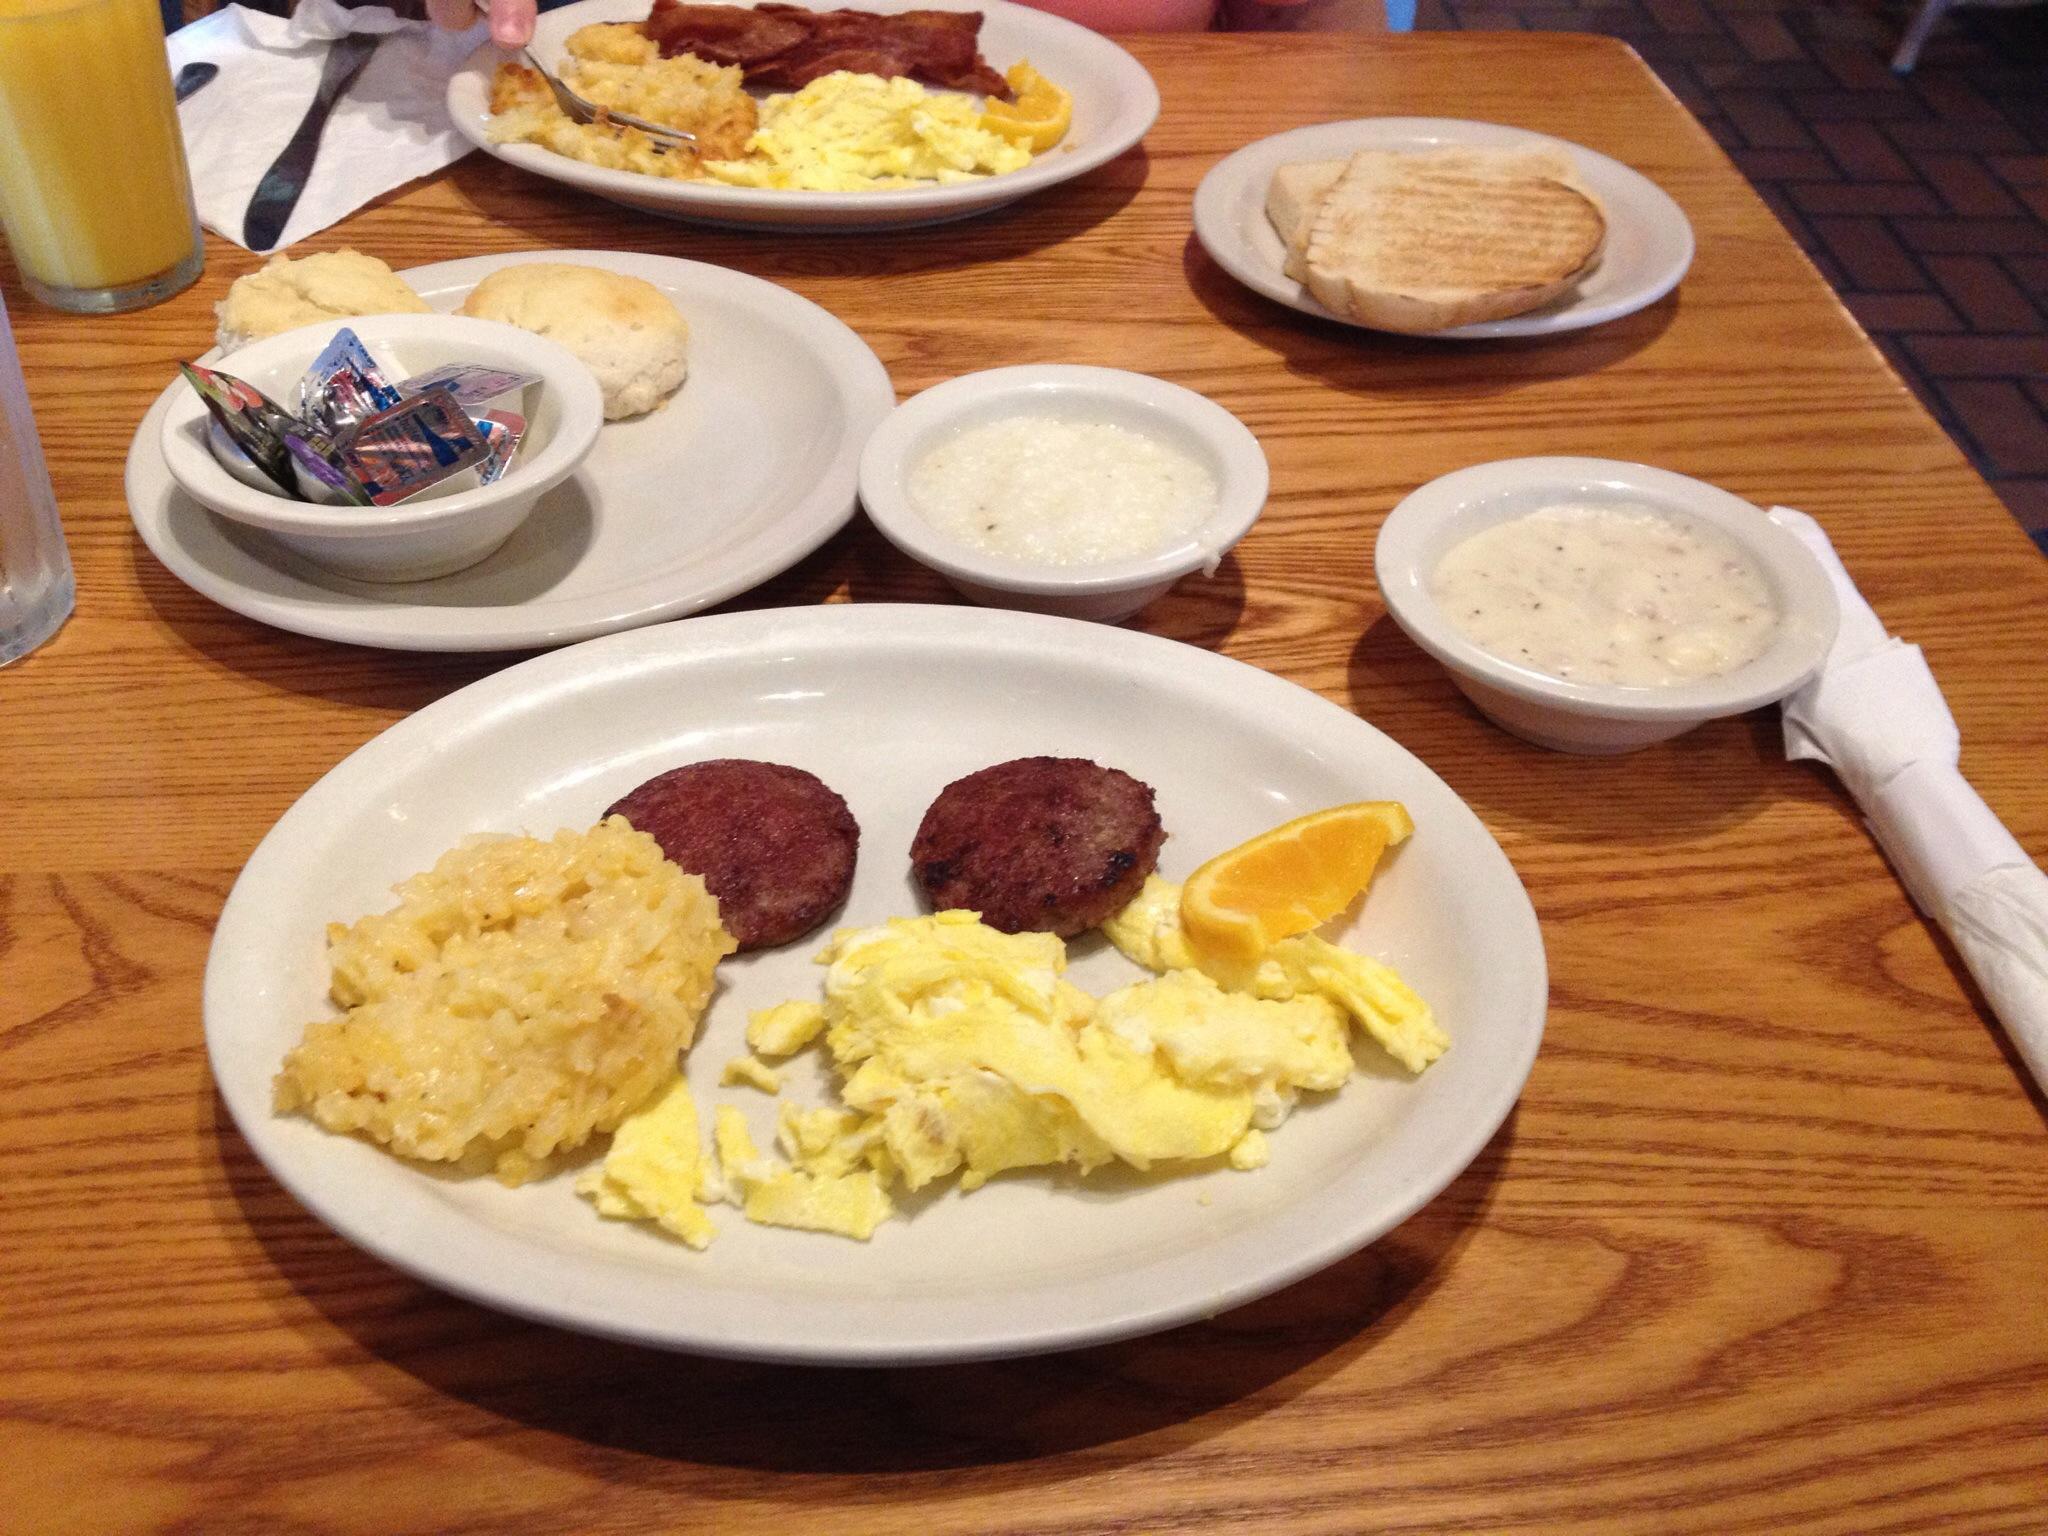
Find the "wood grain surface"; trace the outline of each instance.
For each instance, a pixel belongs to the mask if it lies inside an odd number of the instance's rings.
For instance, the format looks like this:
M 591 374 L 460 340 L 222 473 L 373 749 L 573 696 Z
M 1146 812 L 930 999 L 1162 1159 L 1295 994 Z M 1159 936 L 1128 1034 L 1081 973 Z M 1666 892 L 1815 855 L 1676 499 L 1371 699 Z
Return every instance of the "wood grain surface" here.
M 1554 983 L 1547 1041 L 1518 1111 L 1462 1179 L 1390 1237 L 1311 1280 L 1207 1324 L 1073 1355 L 982 1367 L 829 1373 L 706 1362 L 568 1336 L 447 1299 L 342 1244 L 271 1182 L 223 1115 L 204 1058 L 198 991 L 213 919 L 255 841 L 320 773 L 395 719 L 508 662 L 357 650 L 268 630 L 188 592 L 143 549 L 124 512 L 121 458 L 147 402 L 210 340 L 213 302 L 256 258 L 215 241 L 200 286 L 154 311 L 97 320 L 39 311 L 3 273 L 80 578 L 79 614 L 50 647 L 0 675 L 0 1286 L 0 1530 L 11 1532 L 1157 1532 L 2022 1533 L 2048 1529 L 2048 1145 L 2042 1110 L 1952 954 L 1912 909 L 1828 774 L 1782 761 L 1772 715 L 1731 720 L 1623 760 L 1575 760 L 1526 746 L 1485 725 L 1385 617 L 1368 571 L 1375 528 L 1399 495 L 1444 470 L 1512 454 L 1582 452 L 1649 461 L 1817 515 L 1888 625 L 1924 646 L 1962 724 L 1965 768 L 2030 850 L 2048 850 L 2048 570 L 1715 147 L 1623 46 L 1591 37 L 1463 34 L 1371 40 L 1194 37 L 1133 43 L 1163 87 L 1165 115 L 1140 152 L 1008 211 L 938 230 L 864 238 L 714 234 L 623 211 L 477 157 L 356 215 L 308 246 L 357 245 L 402 266 L 489 251 L 591 246 L 685 254 L 761 274 L 823 303 L 868 338 L 905 394 L 979 366 L 1061 360 L 1142 368 L 1200 389 L 1242 416 L 1272 458 L 1272 506 L 1213 583 L 1190 581 L 1139 623 L 1293 677 L 1389 731 L 1465 795 L 1513 857 L 1543 921 Z M 1680 201 L 1699 233 L 1699 261 L 1677 294 L 1644 313 L 1571 338 L 1478 346 L 1395 340 L 1310 321 L 1235 286 L 1191 241 L 1189 199 L 1202 172 L 1238 145 L 1290 126 L 1365 114 L 1465 115 L 1550 131 L 1628 161 Z M 940 584 L 858 526 L 735 606 L 950 597 Z

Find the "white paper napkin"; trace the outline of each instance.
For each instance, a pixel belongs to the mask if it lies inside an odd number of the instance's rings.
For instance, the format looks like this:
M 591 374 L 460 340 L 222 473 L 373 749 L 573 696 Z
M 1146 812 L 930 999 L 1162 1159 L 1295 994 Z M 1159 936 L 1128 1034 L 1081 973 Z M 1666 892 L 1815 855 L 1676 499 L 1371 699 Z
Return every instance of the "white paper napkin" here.
M 1832 766 L 1864 811 L 1873 834 L 1917 905 L 1945 928 L 2042 1090 L 2048 1091 L 2048 879 L 1959 771 L 1960 731 L 1919 649 L 1890 636 L 1852 582 L 1819 524 L 1803 513 L 1776 507 L 1768 515 L 1811 548 L 1828 572 L 1841 608 L 1841 629 L 1819 676 L 1783 701 L 1783 730 L 1787 758 L 1820 760 Z
M 345 8 L 331 0 L 303 0 L 290 20 L 232 5 L 180 29 L 167 39 L 173 71 L 197 60 L 217 63 L 221 74 L 179 107 L 201 222 L 239 245 L 250 198 L 312 103 L 330 40 L 351 31 L 388 34 L 331 114 L 310 179 L 278 243 L 280 249 L 330 226 L 378 195 L 457 160 L 472 146 L 454 130 L 444 103 L 448 77 L 489 34 L 485 24 L 457 35 L 421 22 L 401 21 L 386 7 Z

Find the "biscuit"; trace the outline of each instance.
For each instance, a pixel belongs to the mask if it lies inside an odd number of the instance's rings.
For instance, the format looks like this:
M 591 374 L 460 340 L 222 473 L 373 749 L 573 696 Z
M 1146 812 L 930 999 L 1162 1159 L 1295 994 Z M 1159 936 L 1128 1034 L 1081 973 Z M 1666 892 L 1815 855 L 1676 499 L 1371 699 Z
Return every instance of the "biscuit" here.
M 679 388 L 687 375 L 688 324 L 662 291 L 644 280 L 599 268 L 559 263 L 530 263 L 503 268 L 480 283 L 460 308 L 460 314 L 512 324 L 547 337 L 568 350 L 592 370 L 602 391 L 607 421 L 651 412 Z
M 260 270 L 237 278 L 216 308 L 218 344 L 225 352 L 303 325 L 373 314 L 426 313 L 430 307 L 382 261 L 351 249 L 292 258 L 274 255 Z

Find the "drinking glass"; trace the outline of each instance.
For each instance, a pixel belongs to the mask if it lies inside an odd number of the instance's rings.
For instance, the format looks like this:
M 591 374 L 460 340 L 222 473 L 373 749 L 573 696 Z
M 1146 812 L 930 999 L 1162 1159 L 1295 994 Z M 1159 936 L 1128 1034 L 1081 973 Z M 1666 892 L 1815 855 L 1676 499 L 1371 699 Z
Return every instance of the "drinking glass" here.
M 60 309 L 111 313 L 151 305 L 185 288 L 198 276 L 204 259 L 172 88 L 158 0 L 0 0 L 0 223 L 28 289 L 37 298 Z
M 73 578 L 61 527 L 4 305 L 0 305 L 0 666 L 17 659 L 47 640 L 71 613 L 74 600 Z

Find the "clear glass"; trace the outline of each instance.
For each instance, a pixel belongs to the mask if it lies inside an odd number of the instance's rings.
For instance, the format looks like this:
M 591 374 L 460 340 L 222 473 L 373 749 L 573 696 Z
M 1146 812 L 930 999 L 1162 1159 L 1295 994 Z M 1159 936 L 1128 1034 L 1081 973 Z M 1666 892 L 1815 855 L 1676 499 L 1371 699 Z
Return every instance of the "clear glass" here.
M 0 0 L 0 223 L 29 292 L 44 303 L 76 312 L 110 312 L 152 305 L 184 289 L 200 274 L 203 253 L 173 94 L 158 0 Z
M 0 305 L 0 666 L 24 656 L 53 635 L 73 610 L 74 584 L 61 525 L 4 305 Z

